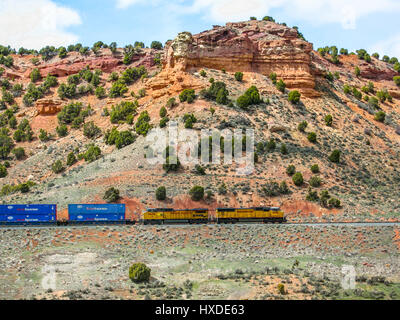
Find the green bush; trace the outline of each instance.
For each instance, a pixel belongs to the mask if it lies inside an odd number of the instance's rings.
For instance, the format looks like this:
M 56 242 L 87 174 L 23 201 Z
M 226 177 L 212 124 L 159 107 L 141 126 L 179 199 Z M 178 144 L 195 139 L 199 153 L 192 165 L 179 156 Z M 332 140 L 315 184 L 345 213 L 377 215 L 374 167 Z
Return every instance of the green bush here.
M 204 175 L 206 174 L 205 171 L 204 167 L 200 166 L 202 165 L 196 164 L 196 165 L 194 170 L 195 174 L 200 175 Z
M 302 121 L 300 124 L 299 122 L 298 129 L 300 132 L 304 132 L 308 125 L 307 121 Z
M 98 86 L 95 91 L 95 94 L 98 99 L 102 99 L 106 97 L 107 96 L 106 91 L 103 86 Z
M 29 124 L 29 120 L 25 119 L 21 121 L 17 128 L 18 128 L 14 133 L 13 137 L 16 142 L 20 142 L 31 141 L 33 140 L 33 132 Z
M 148 282 L 150 278 L 151 271 L 152 270 L 145 265 L 146 264 L 140 263 L 134 263 L 129 269 L 129 276 L 130 280 L 136 283 L 144 282 Z
M 119 190 L 113 187 L 112 187 L 108 189 L 107 189 L 103 197 L 104 200 L 108 203 L 112 203 L 117 202 L 120 198 L 120 194 Z
M 77 94 L 76 89 L 77 89 L 77 85 L 75 84 L 66 84 L 62 83 L 59 87 L 57 91 L 60 99 L 66 99 L 64 98 L 70 99 L 75 98 Z
M 256 86 L 252 86 L 246 91 L 244 95 L 240 96 L 237 100 L 237 104 L 240 108 L 245 109 L 247 109 L 249 105 L 256 105 L 262 102 L 258 88 Z
M 289 102 L 292 102 L 290 103 L 296 104 L 300 101 L 301 95 L 297 90 L 292 90 L 294 91 L 290 91 L 288 97 Z
M 70 166 L 74 165 L 77 161 L 76 157 L 73 152 L 70 152 L 67 157 L 67 163 L 66 161 L 67 166 Z
M 310 132 L 307 137 L 308 140 L 312 143 L 316 143 L 317 141 L 317 136 L 315 132 Z
M 277 74 L 273 72 L 271 74 L 270 72 L 269 79 L 273 82 L 271 83 L 276 84 L 277 80 Z
M 237 103 L 238 107 L 240 107 L 242 109 L 247 109 L 250 104 L 251 104 L 251 100 L 250 97 L 246 96 L 247 95 L 243 95 L 241 96 L 237 99 Z
M 166 117 L 167 113 L 167 109 L 165 107 L 161 107 L 159 113 L 159 114 L 161 118 Z
M 45 142 L 49 141 L 51 137 L 50 136 L 46 130 L 42 129 L 40 129 L 39 139 L 43 142 Z
M 116 148 L 119 149 L 120 149 L 131 144 L 135 141 L 135 136 L 129 131 L 124 131 L 120 132 L 115 141 Z
M 310 168 L 312 173 L 316 174 L 320 172 L 320 170 L 318 164 L 315 164 L 310 167 L 312 168 Z
M 344 84 L 343 90 L 345 94 L 350 94 L 351 92 L 351 87 L 350 86 L 346 84 L 345 86 Z
M 184 89 L 179 96 L 179 98 L 181 102 L 185 102 L 192 103 L 195 99 L 195 91 L 192 89 Z
M 0 178 L 2 178 L 6 177 L 8 173 L 7 174 L 7 169 L 4 165 L 0 165 Z
M 113 105 L 110 114 L 110 119 L 111 123 L 117 123 L 121 121 L 127 122 L 128 116 L 131 115 L 136 115 L 138 106 L 138 102 L 137 101 L 133 102 L 129 101 L 124 101 L 114 107 Z
M 379 112 L 375 113 L 375 115 L 374 119 L 379 122 L 382 122 L 382 124 L 385 120 L 386 116 L 385 112 L 381 111 L 377 111 Z
M 138 119 L 135 125 L 135 129 L 137 134 L 141 135 L 146 136 L 148 132 L 151 128 L 150 123 L 150 117 L 147 111 L 143 111 L 138 118 Z
M 180 167 L 180 163 L 178 158 L 176 156 L 170 155 L 172 156 L 167 156 L 166 159 L 165 163 L 163 165 L 163 169 L 168 173 L 172 171 L 176 172 L 177 171 L 178 171 Z
M 203 199 L 204 197 L 204 188 L 200 186 L 195 186 L 190 189 L 189 194 L 190 195 L 192 200 L 195 201 L 199 201 Z
M 321 186 L 322 182 L 321 178 L 317 176 L 313 176 L 309 181 L 309 183 L 311 186 L 316 188 Z
M 13 147 L 13 143 L 12 139 L 8 136 L 3 134 L 0 134 L 0 159 L 7 159 L 8 156 L 11 151 L 12 147 Z
M 206 71 L 205 70 L 201 70 L 200 73 L 200 74 L 202 77 L 206 77 L 207 75 Z
M 26 157 L 24 148 L 20 147 L 17 148 L 13 149 L 12 152 L 15 156 L 17 160 L 20 160 Z
M 122 97 L 127 91 L 128 93 L 128 88 L 125 83 L 121 80 L 118 80 L 112 84 L 112 86 L 109 91 L 109 97 L 111 98 Z
M 287 149 L 286 144 L 281 144 L 281 146 L 280 150 L 281 154 L 285 155 L 288 154 L 288 150 Z
M 160 119 L 160 123 L 159 124 L 160 128 L 162 128 L 166 127 L 167 123 L 169 122 L 169 118 L 168 117 L 164 117 Z
M 161 42 L 157 41 L 152 41 L 151 46 L 152 49 L 161 50 L 163 49 L 163 46 Z
M 57 126 L 56 131 L 59 137 L 64 137 L 68 135 L 68 127 L 64 124 L 60 124 L 62 125 Z
M 157 188 L 155 193 L 156 195 L 156 199 L 160 201 L 162 201 L 166 199 L 166 188 L 164 186 L 160 186 L 162 187 Z
M 286 170 L 286 172 L 289 176 L 293 176 L 294 175 L 296 171 L 296 167 L 293 165 L 289 165 Z
M 361 71 L 359 67 L 357 65 L 355 68 L 355 74 L 357 77 L 361 75 Z
M 306 195 L 306 200 L 311 202 L 315 202 L 318 201 L 319 198 L 318 193 L 317 191 L 313 191 L 311 187 L 309 187 L 307 197 Z
M 71 103 L 66 106 L 59 112 L 57 116 L 59 124 L 71 124 L 77 119 L 82 119 L 82 123 L 83 121 L 84 115 L 82 105 L 82 103 L 78 102 L 74 103 Z
M 379 100 L 375 97 L 370 97 L 368 100 L 368 105 L 369 105 L 374 108 L 376 109 L 379 108 Z
M 331 162 L 335 163 L 339 163 L 340 162 L 340 158 L 341 154 L 340 150 L 335 149 L 328 158 Z
M 35 70 L 34 68 L 30 74 L 30 78 L 33 83 L 34 83 L 41 80 L 41 75 L 39 69 L 35 68 Z
M 100 134 L 101 136 L 101 129 L 95 125 L 93 121 L 91 121 L 83 125 L 83 134 L 88 138 L 92 139 L 97 138 Z
M 243 80 L 243 73 L 241 72 L 236 72 L 235 75 L 235 79 L 240 82 Z
M 200 94 L 205 99 L 215 101 L 219 104 L 227 105 L 228 101 L 228 97 L 229 93 L 224 82 L 218 81 L 219 82 L 215 82 L 211 83 L 211 86 L 207 89 L 202 90 Z
M 393 82 L 394 81 L 396 85 L 400 87 L 400 76 L 396 76 L 393 78 Z
M 276 83 L 276 88 L 283 93 L 285 92 L 286 86 L 286 85 L 282 79 L 281 79 L 277 82 Z
M 296 172 L 293 176 L 292 178 L 293 182 L 296 186 L 302 186 L 304 182 L 304 180 L 302 174 L 300 172 Z
M 332 126 L 333 120 L 333 119 L 332 115 L 328 114 L 327 116 L 326 114 L 324 121 L 325 119 L 325 124 L 328 126 Z
M 83 155 L 83 159 L 84 157 L 85 161 L 90 163 L 100 158 L 101 156 L 101 150 L 99 147 L 92 144 L 88 146 L 87 150 Z
M 193 124 L 197 122 L 197 121 L 196 117 L 192 114 L 185 114 L 183 117 L 183 119 L 185 126 L 186 129 L 191 129 L 193 128 Z
M 55 161 L 52 165 L 52 171 L 57 174 L 62 172 L 65 169 L 61 160 L 59 160 Z

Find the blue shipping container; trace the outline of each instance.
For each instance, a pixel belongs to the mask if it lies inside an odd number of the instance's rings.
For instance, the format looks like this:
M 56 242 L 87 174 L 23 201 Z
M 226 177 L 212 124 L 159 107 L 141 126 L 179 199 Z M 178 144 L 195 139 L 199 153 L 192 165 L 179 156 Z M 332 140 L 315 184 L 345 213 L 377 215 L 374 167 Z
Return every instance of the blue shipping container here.
M 23 205 L 17 204 L 19 205 L 0 205 L 0 223 L 4 224 L 5 223 L 17 223 L 55 223 L 57 220 L 57 205 L 41 204 L 35 204 Z
M 69 204 L 68 207 L 69 221 L 74 222 L 120 222 L 125 221 L 125 204 Z

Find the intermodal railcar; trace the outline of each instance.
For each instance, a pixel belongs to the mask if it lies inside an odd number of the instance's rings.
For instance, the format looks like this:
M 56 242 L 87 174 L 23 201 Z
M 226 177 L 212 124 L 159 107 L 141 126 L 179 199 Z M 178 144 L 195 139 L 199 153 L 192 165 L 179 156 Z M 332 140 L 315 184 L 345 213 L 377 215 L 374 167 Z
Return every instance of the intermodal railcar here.
M 125 214 L 126 210 L 125 204 L 68 204 L 68 223 L 75 224 L 79 224 L 84 223 L 88 224 L 105 223 L 125 223 L 129 222 L 126 218 Z
M 57 205 L 45 204 L 15 204 L 11 205 L 0 205 L 0 224 L 15 225 L 24 225 L 47 224 L 55 224 L 57 221 Z

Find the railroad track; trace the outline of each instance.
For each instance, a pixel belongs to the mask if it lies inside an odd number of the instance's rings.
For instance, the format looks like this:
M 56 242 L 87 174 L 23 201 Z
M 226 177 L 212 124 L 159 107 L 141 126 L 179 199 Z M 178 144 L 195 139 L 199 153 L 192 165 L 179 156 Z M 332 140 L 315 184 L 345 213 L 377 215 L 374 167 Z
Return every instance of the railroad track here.
M 214 223 L 202 224 L 178 224 L 150 225 L 146 225 L 138 224 L 134 225 L 114 224 L 100 224 L 85 225 L 81 224 L 77 225 L 66 225 L 62 226 L 54 225 L 1 225 L 0 230 L 9 229 L 81 229 L 86 228 L 90 229 L 102 227 L 117 227 L 121 228 L 132 227 L 137 227 L 139 226 L 143 228 L 162 227 L 181 227 L 186 228 L 197 226 L 195 227 L 212 226 L 218 227 L 221 226 L 232 226 L 261 225 L 265 225 L 266 227 L 273 226 L 299 226 L 320 227 L 343 226 L 356 227 L 377 226 L 381 227 L 386 226 L 400 226 L 400 222 L 330 222 L 310 223 L 306 222 L 302 223 L 295 223 L 273 224 L 261 224 L 256 222 L 252 223 L 250 222 L 246 223 L 242 222 L 241 223 L 231 224 L 218 224 Z

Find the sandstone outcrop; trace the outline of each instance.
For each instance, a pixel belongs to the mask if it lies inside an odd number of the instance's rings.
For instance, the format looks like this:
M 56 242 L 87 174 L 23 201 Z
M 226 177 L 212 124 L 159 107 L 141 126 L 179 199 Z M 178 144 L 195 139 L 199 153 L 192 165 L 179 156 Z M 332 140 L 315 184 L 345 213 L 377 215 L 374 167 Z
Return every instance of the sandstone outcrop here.
M 41 99 L 36 102 L 37 115 L 52 115 L 56 114 L 61 111 L 63 103 L 63 101 L 61 100 L 45 99 Z
M 165 77 L 170 80 L 163 84 L 158 78 L 158 83 L 151 83 L 151 87 L 159 89 L 171 85 L 171 80 L 177 80 L 183 89 L 186 85 L 184 79 L 173 79 L 167 75 L 173 76 L 174 71 L 179 72 L 191 71 L 201 68 L 207 68 L 220 70 L 224 69 L 230 72 L 251 72 L 260 73 L 267 76 L 274 71 L 279 79 L 283 79 L 289 89 L 298 89 L 307 96 L 313 96 L 318 95 L 314 89 L 315 82 L 311 69 L 311 53 L 313 49 L 312 44 L 300 39 L 296 30 L 276 23 L 264 21 L 249 21 L 237 23 L 229 23 L 224 26 L 216 26 L 211 30 L 193 36 L 187 32 L 180 33 L 175 40 L 167 43 L 166 49 L 167 53 L 164 62 Z M 196 87 L 195 83 L 190 87 Z

